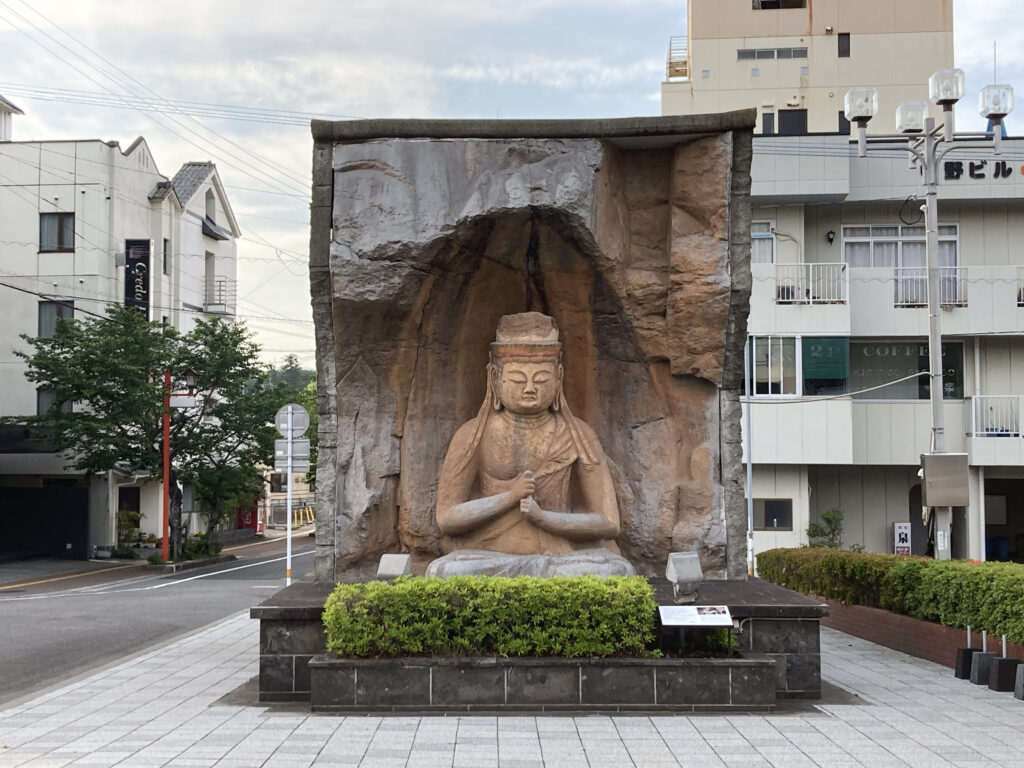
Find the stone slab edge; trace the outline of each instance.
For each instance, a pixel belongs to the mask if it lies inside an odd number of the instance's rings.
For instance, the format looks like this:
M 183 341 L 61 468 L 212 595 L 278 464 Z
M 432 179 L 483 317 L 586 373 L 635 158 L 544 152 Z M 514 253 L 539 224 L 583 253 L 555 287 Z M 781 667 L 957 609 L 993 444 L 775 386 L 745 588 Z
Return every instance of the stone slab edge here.
M 755 108 L 710 114 L 619 118 L 579 119 L 509 120 L 381 119 L 342 121 L 313 120 L 311 124 L 312 136 L 316 142 L 354 142 L 385 138 L 584 138 L 601 139 L 666 136 L 724 132 L 754 128 L 756 119 Z

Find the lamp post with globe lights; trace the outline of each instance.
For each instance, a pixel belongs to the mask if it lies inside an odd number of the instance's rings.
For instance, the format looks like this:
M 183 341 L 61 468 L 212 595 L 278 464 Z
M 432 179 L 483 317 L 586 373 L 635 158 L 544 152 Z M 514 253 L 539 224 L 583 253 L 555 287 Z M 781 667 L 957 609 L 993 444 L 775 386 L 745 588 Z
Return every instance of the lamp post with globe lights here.
M 896 109 L 896 134 L 866 136 L 866 126 L 878 111 L 877 90 L 873 87 L 854 87 L 847 92 L 844 101 L 846 118 L 857 130 L 858 157 L 867 157 L 869 143 L 885 143 L 890 149 L 894 140 L 907 140 L 903 147 L 909 154 L 911 167 L 919 169 L 925 186 L 926 249 L 929 372 L 929 396 L 931 408 L 931 454 L 946 454 L 943 405 L 943 372 L 941 346 L 940 287 L 940 268 L 938 264 L 938 231 L 937 214 L 938 168 L 943 157 L 953 149 L 991 147 L 995 155 L 1001 154 L 1001 122 L 1013 109 L 1013 88 L 1008 85 L 988 85 L 980 92 L 979 113 L 991 122 L 992 133 L 955 133 L 953 107 L 965 94 L 965 76 L 960 68 L 936 71 L 929 80 L 929 100 L 943 108 L 943 123 L 936 128 L 935 119 L 927 115 L 927 105 L 923 102 L 905 102 Z M 935 504 L 936 537 L 935 554 L 937 559 L 949 559 L 951 555 L 950 536 L 952 516 L 952 506 Z M 926 505 L 928 480 L 925 476 Z M 961 484 L 966 488 L 966 476 Z

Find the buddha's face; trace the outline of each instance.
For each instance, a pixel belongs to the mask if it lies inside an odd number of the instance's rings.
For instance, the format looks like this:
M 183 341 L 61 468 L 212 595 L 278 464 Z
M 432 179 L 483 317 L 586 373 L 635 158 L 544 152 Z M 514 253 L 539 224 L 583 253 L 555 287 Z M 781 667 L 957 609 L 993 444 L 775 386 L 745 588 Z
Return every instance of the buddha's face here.
M 497 389 L 502 405 L 511 412 L 528 415 L 540 413 L 551 408 L 557 396 L 561 372 L 561 367 L 555 362 L 524 362 L 510 361 L 503 364 L 500 369 Z

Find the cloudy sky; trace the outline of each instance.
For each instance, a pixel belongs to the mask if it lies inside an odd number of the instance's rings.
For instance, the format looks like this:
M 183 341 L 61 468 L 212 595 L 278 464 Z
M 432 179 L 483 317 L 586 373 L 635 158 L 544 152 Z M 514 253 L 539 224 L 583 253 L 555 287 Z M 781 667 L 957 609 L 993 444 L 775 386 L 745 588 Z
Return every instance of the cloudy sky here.
M 15 139 L 97 138 L 129 144 L 138 135 L 145 136 L 163 173 L 171 176 L 187 160 L 213 160 L 217 164 L 244 234 L 239 244 L 239 313 L 258 337 L 269 363 L 291 352 L 311 366 L 313 347 L 306 268 L 310 140 L 307 120 L 311 114 L 340 119 L 365 117 L 498 118 L 608 117 L 659 114 L 659 88 L 669 36 L 684 33 L 685 0 L 291 0 L 180 0 L 174 3 L 131 0 L 0 0 L 0 92 L 27 112 L 14 123 Z M 982 129 L 975 111 L 977 89 L 992 81 L 993 41 L 998 41 L 999 81 L 1011 83 L 1024 100 L 1024 24 L 1013 0 L 954 0 L 956 63 L 967 71 L 969 99 L 958 113 L 958 128 Z M 191 114 L 177 114 L 164 102 L 162 112 L 123 107 L 127 97 L 166 100 Z

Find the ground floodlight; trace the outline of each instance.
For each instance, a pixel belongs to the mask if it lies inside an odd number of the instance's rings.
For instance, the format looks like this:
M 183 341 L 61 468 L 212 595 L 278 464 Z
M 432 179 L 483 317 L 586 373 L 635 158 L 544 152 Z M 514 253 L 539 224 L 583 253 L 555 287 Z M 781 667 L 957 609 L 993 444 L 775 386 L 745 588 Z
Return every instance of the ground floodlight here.
M 695 602 L 698 596 L 700 584 L 703 580 L 703 573 L 698 552 L 674 552 L 669 554 L 665 573 L 666 579 L 672 583 L 675 602 L 679 604 Z

